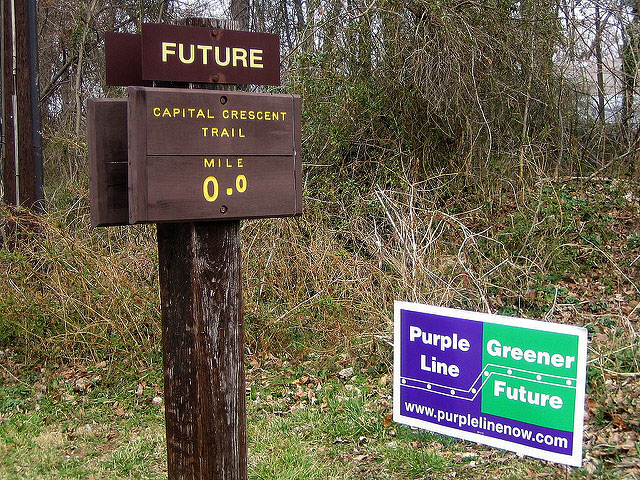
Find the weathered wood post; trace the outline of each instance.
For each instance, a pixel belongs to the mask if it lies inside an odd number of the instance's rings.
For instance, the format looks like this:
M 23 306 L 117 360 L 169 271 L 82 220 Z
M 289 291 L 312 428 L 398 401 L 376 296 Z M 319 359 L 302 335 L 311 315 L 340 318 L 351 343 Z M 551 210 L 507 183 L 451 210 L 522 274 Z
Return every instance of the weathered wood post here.
M 246 419 L 244 361 L 244 334 L 242 308 L 239 221 L 159 224 L 157 229 L 161 298 L 168 469 L 170 479 L 247 479 Z
M 161 306 L 168 472 L 170 479 L 216 479 L 243 480 L 247 478 L 246 405 L 244 355 L 244 334 L 241 280 L 240 220 L 229 221 L 158 224 L 157 229 Z M 217 20 L 191 19 L 185 23 L 194 26 L 210 26 L 216 28 L 229 28 L 229 23 Z

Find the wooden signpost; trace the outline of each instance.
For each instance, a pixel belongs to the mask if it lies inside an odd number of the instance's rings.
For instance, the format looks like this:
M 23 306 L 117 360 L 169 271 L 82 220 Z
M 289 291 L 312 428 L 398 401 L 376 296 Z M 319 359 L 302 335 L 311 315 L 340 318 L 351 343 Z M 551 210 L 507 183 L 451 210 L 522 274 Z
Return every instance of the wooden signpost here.
M 162 326 L 168 466 L 169 479 L 247 479 L 247 463 L 244 355 L 244 326 L 242 309 L 239 219 L 301 215 L 302 210 L 300 144 L 300 98 L 296 96 L 219 91 L 132 86 L 127 99 L 95 99 L 88 102 L 88 126 L 92 224 L 104 226 L 151 222 L 157 224 Z M 279 49 L 273 47 L 273 36 L 209 28 L 196 28 L 144 25 L 142 38 L 113 36 L 108 45 L 141 45 L 142 69 L 133 64 L 123 81 L 117 73 L 124 68 L 118 56 L 107 50 L 107 75 L 114 84 L 144 85 L 153 80 L 177 80 L 197 82 L 279 84 L 279 70 L 276 83 L 271 65 L 279 65 Z M 156 70 L 146 64 L 159 53 L 175 67 Z M 222 65 L 228 48 L 228 65 Z

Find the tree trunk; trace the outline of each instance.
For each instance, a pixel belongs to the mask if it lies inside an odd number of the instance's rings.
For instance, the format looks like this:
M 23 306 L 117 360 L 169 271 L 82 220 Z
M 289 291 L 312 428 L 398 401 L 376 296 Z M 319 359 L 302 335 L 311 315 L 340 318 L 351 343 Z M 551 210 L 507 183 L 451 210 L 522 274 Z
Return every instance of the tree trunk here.
M 79 135 L 82 112 L 82 104 L 81 85 L 84 54 L 85 44 L 87 35 L 97 0 L 92 0 L 91 4 L 88 8 L 86 16 L 79 47 L 78 48 L 78 56 L 74 91 L 75 95 L 76 110 L 75 125 L 74 129 L 76 137 Z
M 249 30 L 249 0 L 231 0 L 230 10 L 231 16 L 232 21 L 238 22 L 238 28 L 242 30 Z
M 604 125 L 605 119 L 605 105 L 604 84 L 603 67 L 602 44 L 602 27 L 599 3 L 595 2 L 595 49 L 597 72 L 597 87 L 598 109 L 598 120 L 601 125 Z

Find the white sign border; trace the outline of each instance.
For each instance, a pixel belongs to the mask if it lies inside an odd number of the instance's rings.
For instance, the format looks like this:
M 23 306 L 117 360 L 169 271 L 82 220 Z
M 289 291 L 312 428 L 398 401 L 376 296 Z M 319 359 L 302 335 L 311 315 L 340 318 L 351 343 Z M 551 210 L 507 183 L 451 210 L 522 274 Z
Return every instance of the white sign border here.
M 577 467 L 582 466 L 582 448 L 583 444 L 588 332 L 582 327 L 540 321 L 515 317 L 511 317 L 402 301 L 394 301 L 394 359 L 393 382 L 393 418 L 394 422 L 411 426 L 513 452 L 519 454 Z M 517 443 L 452 428 L 402 415 L 400 411 L 400 371 L 401 359 L 400 314 L 402 310 L 431 314 L 487 323 L 491 323 L 578 336 L 578 346 L 576 396 L 574 420 L 572 455 L 559 454 Z

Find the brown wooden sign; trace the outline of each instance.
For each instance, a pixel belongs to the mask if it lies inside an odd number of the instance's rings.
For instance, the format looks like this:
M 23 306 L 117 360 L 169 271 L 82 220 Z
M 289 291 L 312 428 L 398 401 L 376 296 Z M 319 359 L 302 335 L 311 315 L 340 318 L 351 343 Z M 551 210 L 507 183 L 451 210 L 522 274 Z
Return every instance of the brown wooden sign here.
M 162 222 L 285 216 L 301 214 L 300 97 L 293 95 L 273 95 L 238 92 L 130 87 L 128 120 L 129 138 L 129 223 Z
M 113 86 L 151 86 L 153 81 L 169 81 L 203 83 L 232 84 L 280 85 L 280 64 L 279 39 L 278 35 L 233 30 L 154 24 L 142 24 L 142 34 L 133 34 L 110 32 L 105 34 L 106 84 Z
M 88 155 L 90 185 L 90 198 L 91 222 L 93 226 L 125 225 L 129 223 L 128 194 L 128 160 L 127 123 L 127 99 L 88 99 L 87 106 Z
M 279 37 L 272 34 L 194 27 L 153 24 L 142 24 L 142 70 L 144 79 L 151 80 L 236 84 L 280 85 L 280 64 Z
M 152 86 L 152 81 L 142 79 L 142 36 L 138 34 L 133 34 L 110 32 L 105 33 L 105 46 L 106 84 L 112 86 Z
M 129 87 L 127 99 L 90 100 L 87 108 L 92 225 L 157 222 L 157 228 L 167 429 L 167 472 L 169 478 L 223 478 L 247 480 L 246 412 L 240 248 L 240 218 L 299 215 L 301 211 L 301 101 L 298 96 L 219 91 Z M 141 84 L 148 80 L 250 84 L 279 84 L 279 50 L 277 37 L 215 29 L 144 25 L 142 36 L 113 34 L 107 36 L 107 79 L 111 85 Z M 199 24 L 210 24 L 214 21 L 199 19 Z M 228 26 L 224 21 L 215 21 L 215 25 Z

